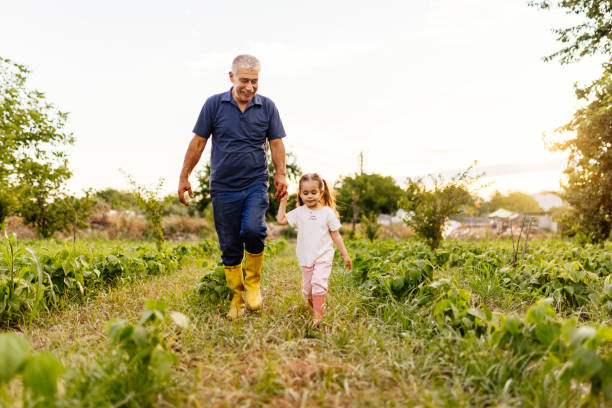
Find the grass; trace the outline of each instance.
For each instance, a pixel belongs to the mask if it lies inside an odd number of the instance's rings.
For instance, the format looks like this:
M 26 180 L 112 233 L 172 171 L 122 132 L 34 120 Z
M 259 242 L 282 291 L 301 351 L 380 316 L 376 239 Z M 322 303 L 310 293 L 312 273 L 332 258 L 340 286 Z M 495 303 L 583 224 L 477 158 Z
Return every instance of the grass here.
M 169 336 L 172 349 L 180 357 L 172 375 L 174 385 L 155 401 L 155 406 L 225 407 L 232 406 L 319 407 L 487 406 L 578 406 L 581 392 L 566 393 L 554 383 L 547 383 L 533 362 L 504 350 L 492 350 L 482 339 L 469 336 L 462 337 L 451 331 L 437 331 L 431 315 L 410 300 L 374 299 L 365 297 L 354 284 L 349 273 L 339 264 L 335 265 L 331 278 L 324 329 L 312 325 L 310 313 L 301 300 L 299 274 L 293 245 L 289 245 L 272 257 L 266 257 L 262 282 L 264 309 L 232 322 L 225 319 L 227 304 L 216 305 L 205 302 L 194 292 L 195 285 L 204 270 L 196 265 L 188 265 L 168 275 L 154 276 L 105 292 L 83 304 L 73 304 L 58 312 L 45 315 L 19 328 L 38 350 L 52 351 L 67 367 L 78 366 L 83 359 L 103 355 L 108 346 L 104 329 L 108 321 L 117 318 L 133 320 L 141 313 L 146 299 L 162 299 L 169 309 L 185 313 L 191 320 L 191 328 Z M 489 271 L 473 274 L 454 268 L 436 270 L 434 278 L 451 277 L 494 310 L 523 314 L 531 303 L 502 282 L 498 275 Z M 596 319 L 610 321 L 602 315 L 596 314 Z M 206 259 L 214 264 L 218 259 Z

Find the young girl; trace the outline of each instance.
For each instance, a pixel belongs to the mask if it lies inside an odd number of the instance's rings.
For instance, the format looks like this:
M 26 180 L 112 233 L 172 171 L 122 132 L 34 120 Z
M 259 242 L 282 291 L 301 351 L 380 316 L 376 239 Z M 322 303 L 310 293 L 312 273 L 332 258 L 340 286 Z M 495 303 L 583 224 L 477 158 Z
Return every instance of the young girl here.
M 302 272 L 302 285 L 303 295 L 308 301 L 313 311 L 313 319 L 316 324 L 323 318 L 324 302 L 334 254 L 333 242 L 342 254 L 346 267 L 352 269 L 351 261 L 339 232 L 341 225 L 336 214 L 334 199 L 325 180 L 315 173 L 302 175 L 299 181 L 298 207 L 286 214 L 287 194 L 281 199 L 276 221 L 281 225 L 289 224 L 293 227 L 297 227 L 297 246 L 296 251 Z

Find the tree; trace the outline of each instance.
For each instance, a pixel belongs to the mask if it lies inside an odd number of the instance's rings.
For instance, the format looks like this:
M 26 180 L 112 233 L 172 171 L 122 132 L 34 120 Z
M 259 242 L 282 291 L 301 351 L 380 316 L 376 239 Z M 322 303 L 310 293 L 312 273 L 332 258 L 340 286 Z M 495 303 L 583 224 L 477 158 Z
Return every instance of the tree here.
M 29 72 L 24 66 L 0 57 L 0 192 L 0 224 L 4 222 L 4 217 L 12 213 L 18 213 L 24 217 L 28 223 L 32 223 L 41 231 L 45 230 L 45 225 L 53 222 L 44 219 L 49 205 L 60 192 L 62 184 L 72 176 L 67 166 L 67 157 L 64 149 L 75 141 L 73 136 L 62 131 L 67 119 L 67 114 L 58 110 L 46 100 L 42 92 L 27 89 L 27 79 Z M 34 210 L 33 205 L 42 205 L 40 211 Z
M 585 102 L 585 106 L 577 110 L 571 121 L 557 129 L 558 132 L 575 132 L 575 136 L 568 140 L 551 144 L 550 149 L 555 150 L 569 151 L 568 165 L 565 171 L 568 179 L 563 185 L 565 199 L 572 207 L 573 216 L 565 218 L 575 224 L 571 229 L 582 233 L 592 242 L 602 242 L 610 236 L 612 217 L 612 197 L 610 193 L 612 180 L 612 61 L 604 63 L 602 77 L 585 88 L 576 87 L 577 98 Z M 556 40 L 568 45 L 546 58 L 548 60 L 559 57 L 561 64 L 573 62 L 584 56 L 600 53 L 609 57 L 612 53 L 612 3 L 608 0 L 565 0 L 555 2 L 556 7 L 565 9 L 567 13 L 581 16 L 586 21 L 573 27 L 555 30 L 558 36 Z M 554 2 L 546 1 L 531 2 L 532 6 L 550 9 Z
M 206 162 L 204 168 L 196 172 L 197 189 L 193 190 L 194 196 L 194 204 L 193 204 L 201 216 L 205 210 L 211 202 L 210 183 L 211 166 L 209 162 Z
M 568 140 L 552 144 L 550 149 L 569 151 L 568 166 L 564 172 L 567 176 L 567 181 L 563 184 L 564 194 L 563 198 L 573 207 L 574 216 L 567 219 L 573 219 L 577 226 L 593 244 L 609 238 L 612 224 L 612 75 L 609 69 L 601 78 L 585 89 L 577 89 L 578 98 L 589 102 L 586 106 L 578 110 L 571 121 L 556 131 L 563 132 L 575 132 L 575 136 Z
M 441 175 L 431 177 L 432 183 L 431 187 L 427 186 L 422 179 L 408 179 L 405 195 L 400 202 L 400 207 L 406 210 L 409 214 L 404 222 L 421 238 L 427 243 L 432 250 L 437 248 L 442 240 L 443 227 L 450 216 L 459 214 L 461 206 L 473 204 L 473 199 L 469 191 L 469 187 L 479 176 L 473 177 L 469 175 L 470 167 L 465 171 L 454 176 L 450 181 L 444 181 Z
M 542 209 L 536 199 L 529 195 L 521 192 L 512 192 L 505 196 L 498 191 L 496 191 L 485 207 L 491 212 L 501 208 L 520 213 L 531 213 L 542 212 Z
M 378 222 L 378 218 L 375 213 L 371 213 L 367 215 L 362 215 L 361 219 L 360 226 L 363 232 L 369 241 L 373 241 L 377 236 L 379 230 L 381 226 Z
M 112 209 L 119 210 L 133 209 L 137 207 L 136 201 L 133 193 L 125 191 L 121 191 L 111 188 L 107 188 L 107 189 L 96 191 L 94 195 L 95 198 L 103 202 L 108 204 Z
M 150 189 L 145 186 L 140 185 L 127 174 L 125 174 L 130 184 L 133 188 L 132 193 L 140 210 L 144 213 L 145 219 L 151 224 L 153 235 L 156 245 L 158 251 L 162 249 L 165 242 L 164 233 L 162 227 L 162 215 L 169 205 L 169 201 L 161 196 L 161 191 L 163 186 L 164 180 L 160 179 L 155 189 Z M 175 196 L 171 196 L 173 200 Z
M 343 221 L 358 221 L 362 215 L 370 217 L 381 213 L 392 214 L 399 208 L 398 203 L 403 193 L 401 187 L 396 184 L 394 179 L 390 176 L 383 176 L 374 173 L 372 174 L 362 173 L 364 174 L 357 174 L 351 177 L 345 177 L 337 181 L 335 185 L 337 209 Z
M 41 237 L 46 238 L 50 237 L 56 232 L 66 228 L 62 223 L 64 219 L 59 215 L 62 211 L 61 200 L 66 196 L 61 190 L 62 185 L 66 179 L 70 177 L 70 173 L 66 166 L 55 167 L 51 164 L 31 162 L 21 169 L 20 185 L 16 186 L 14 190 L 19 198 L 18 214 L 23 217 L 25 222 L 33 226 Z
M 566 0 L 554 1 L 546 0 L 544 1 L 531 1 L 529 5 L 543 9 L 559 8 L 565 9 L 566 13 L 583 16 L 586 21 L 571 27 L 553 29 L 558 41 L 562 43 L 565 47 L 544 58 L 548 61 L 558 58 L 563 65 L 579 60 L 583 56 L 593 55 L 599 52 L 605 55 L 610 55 L 612 51 L 612 2 L 608 0 Z

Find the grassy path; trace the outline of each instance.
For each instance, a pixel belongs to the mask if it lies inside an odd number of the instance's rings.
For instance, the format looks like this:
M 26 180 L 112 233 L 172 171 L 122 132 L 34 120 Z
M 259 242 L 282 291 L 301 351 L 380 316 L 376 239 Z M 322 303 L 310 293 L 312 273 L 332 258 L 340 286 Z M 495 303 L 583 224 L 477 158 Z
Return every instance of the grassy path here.
M 104 331 L 108 321 L 119 318 L 135 320 L 142 311 L 147 299 L 163 299 L 169 310 L 181 311 L 190 317 L 193 326 L 174 341 L 174 351 L 180 356 L 180 363 L 173 375 L 176 385 L 172 391 L 182 406 L 204 407 L 213 406 L 274 406 L 283 407 L 306 406 L 402 406 L 426 401 L 428 397 L 419 393 L 419 380 L 405 373 L 413 371 L 412 350 L 409 341 L 378 326 L 371 316 L 358 311 L 356 294 L 342 281 L 347 278 L 340 271 L 332 275 L 327 307 L 327 330 L 313 327 L 310 322 L 310 313 L 301 303 L 298 268 L 294 255 L 294 246 L 290 245 L 278 255 L 265 259 L 263 285 L 264 309 L 233 322 L 224 318 L 225 309 L 202 303 L 194 292 L 195 282 L 202 272 L 198 266 L 185 267 L 169 275 L 153 277 L 107 293 L 85 304 L 71 306 L 60 313 L 37 320 L 32 326 L 22 329 L 37 350 L 50 350 L 68 366 L 104 350 L 106 346 Z M 159 406 L 167 406 L 166 402 L 160 400 Z

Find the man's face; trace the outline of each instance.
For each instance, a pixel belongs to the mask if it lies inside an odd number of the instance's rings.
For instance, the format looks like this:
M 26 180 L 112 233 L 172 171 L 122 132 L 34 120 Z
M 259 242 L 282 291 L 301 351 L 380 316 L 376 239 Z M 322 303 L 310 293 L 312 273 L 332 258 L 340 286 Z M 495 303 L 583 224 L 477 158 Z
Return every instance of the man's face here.
M 236 73 L 230 72 L 229 75 L 234 87 L 232 94 L 236 101 L 242 104 L 248 104 L 254 96 L 258 87 L 258 79 L 259 71 L 250 70 L 245 68 L 238 68 Z

